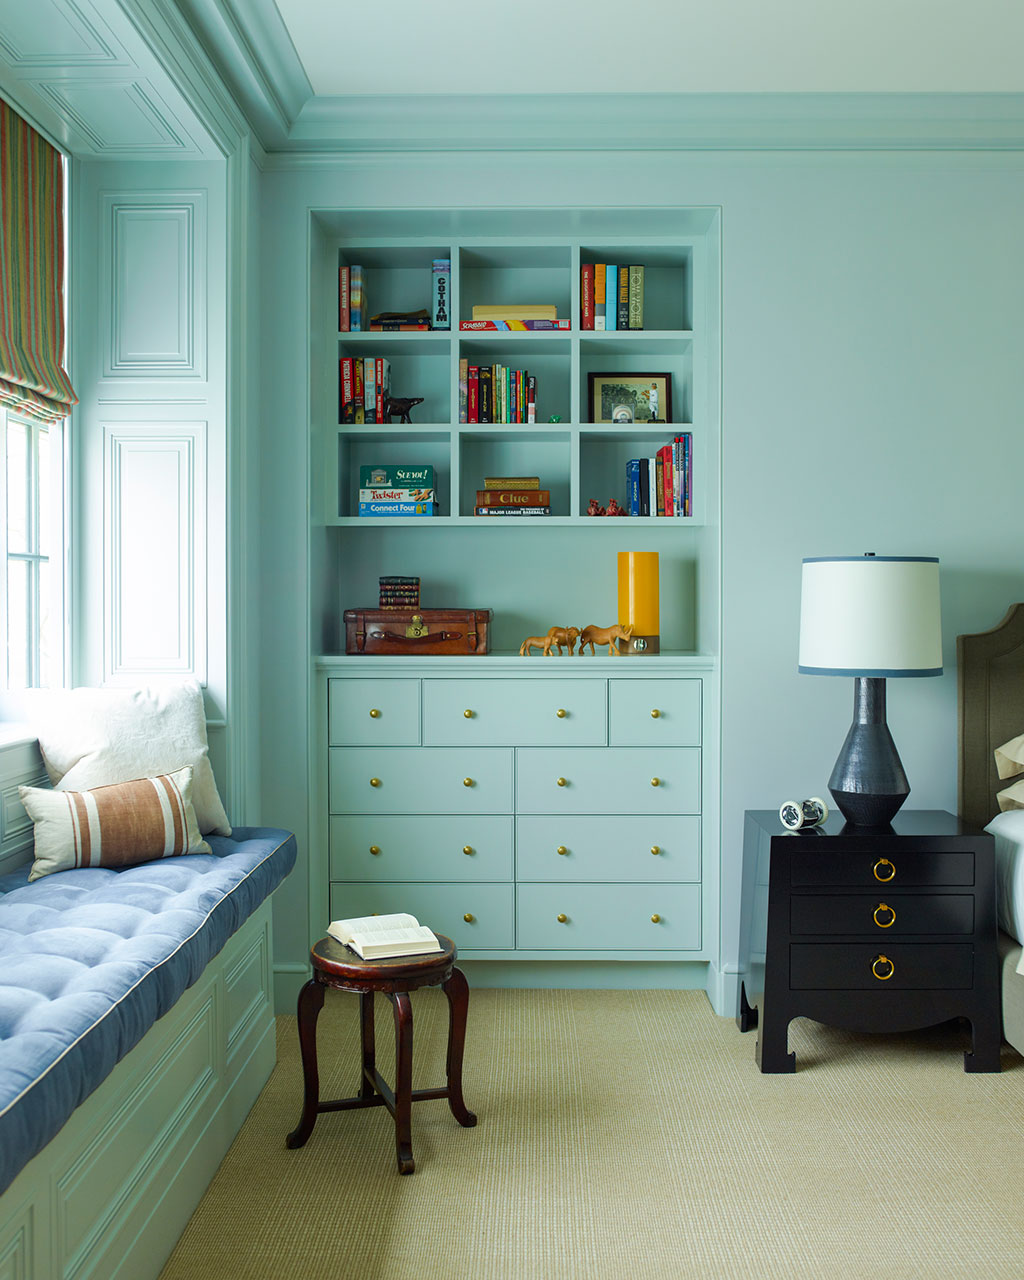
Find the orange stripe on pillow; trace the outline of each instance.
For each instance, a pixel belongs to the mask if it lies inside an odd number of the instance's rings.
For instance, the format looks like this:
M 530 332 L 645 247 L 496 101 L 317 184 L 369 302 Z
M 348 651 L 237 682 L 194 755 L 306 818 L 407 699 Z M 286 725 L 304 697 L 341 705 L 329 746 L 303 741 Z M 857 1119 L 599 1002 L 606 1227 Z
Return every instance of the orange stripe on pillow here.
M 170 809 L 170 814 L 173 827 L 173 838 L 169 849 L 165 848 L 165 857 L 181 853 L 186 846 L 187 839 L 185 818 L 184 799 L 172 778 L 166 775 L 151 779 L 154 788 L 163 789 Z
M 152 858 L 163 855 L 166 847 L 166 829 L 163 811 L 158 795 L 148 780 L 143 780 L 94 789 L 92 793 L 95 801 L 103 842 L 102 864 L 109 867 L 128 865 L 137 859 L 139 850 L 146 850 Z

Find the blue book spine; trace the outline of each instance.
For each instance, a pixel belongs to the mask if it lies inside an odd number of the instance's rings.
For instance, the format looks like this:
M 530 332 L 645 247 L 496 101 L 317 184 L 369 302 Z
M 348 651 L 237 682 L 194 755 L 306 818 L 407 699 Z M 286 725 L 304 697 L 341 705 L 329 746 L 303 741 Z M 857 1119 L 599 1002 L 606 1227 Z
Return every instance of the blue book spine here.
M 419 502 L 415 503 L 395 502 L 359 502 L 359 516 L 389 517 L 406 516 L 432 516 L 436 514 L 437 504 L 433 502 Z
M 640 513 L 639 462 L 638 458 L 627 461 L 626 468 L 627 500 L 628 514 L 632 516 Z
M 609 264 L 606 268 L 606 292 L 605 325 L 606 330 L 613 330 L 617 328 L 618 299 L 619 283 L 618 277 L 619 267 Z

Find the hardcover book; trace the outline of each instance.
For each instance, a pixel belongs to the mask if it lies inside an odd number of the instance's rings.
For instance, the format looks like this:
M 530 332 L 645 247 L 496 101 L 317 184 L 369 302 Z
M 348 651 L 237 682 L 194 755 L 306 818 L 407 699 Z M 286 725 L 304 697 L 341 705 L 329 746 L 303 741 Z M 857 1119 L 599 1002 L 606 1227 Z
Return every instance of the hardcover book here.
M 550 514 L 550 506 L 531 507 L 477 506 L 474 513 L 479 516 L 497 516 L 501 517 L 508 516 L 540 516 Z
M 487 488 L 476 491 L 476 502 L 478 506 L 547 506 L 550 502 L 550 490 L 546 489 L 521 490 L 502 488 Z
M 605 308 L 605 322 L 604 329 L 613 330 L 617 328 L 618 303 L 618 278 L 619 268 L 615 265 L 606 265 Z
M 353 358 L 354 407 L 354 421 L 357 425 L 365 423 L 364 394 L 364 380 L 363 376 L 364 364 L 362 357 Z
M 349 331 L 350 325 L 350 268 L 342 265 L 339 269 L 339 331 Z
M 463 424 L 468 423 L 468 395 L 469 365 L 468 358 L 462 357 L 459 361 L 459 422 Z
M 629 266 L 628 298 L 629 302 L 629 329 L 644 329 L 644 266 L 639 264 Z
M 629 329 L 629 268 L 624 266 L 619 268 L 617 329 Z
M 376 364 L 375 356 L 367 356 L 362 358 L 363 368 L 363 388 L 364 422 L 368 424 L 377 423 Z
M 383 487 L 413 487 L 434 488 L 434 466 L 427 464 L 399 464 L 395 465 L 361 465 L 359 476 L 360 488 Z
M 484 478 L 484 488 L 491 490 L 502 489 L 509 490 L 540 489 L 539 477 L 515 476 L 489 476 Z
M 595 269 L 593 264 L 582 264 L 581 269 L 580 327 L 584 330 L 594 330 L 594 277 Z
M 397 956 L 426 954 L 441 952 L 442 948 L 437 938 L 431 930 L 419 924 L 415 917 L 405 913 L 396 913 L 333 921 L 328 925 L 327 934 L 365 959 L 376 959 Z
M 536 320 L 540 319 L 553 320 L 557 319 L 557 308 L 555 304 L 481 304 L 472 306 L 472 320 Z
M 445 331 L 451 327 L 450 308 L 450 287 L 451 265 L 450 259 L 434 259 L 432 263 L 432 314 L 431 318 L 432 328 Z
M 606 265 L 598 263 L 594 268 L 595 273 L 594 282 L 594 329 L 600 331 L 605 330 L 606 275 Z
M 339 391 L 340 408 L 339 421 L 344 424 L 353 424 L 355 420 L 355 409 L 354 396 L 355 392 L 354 373 L 354 362 L 352 357 L 342 357 L 339 361 L 340 386 Z
M 364 321 L 368 313 L 364 291 L 364 274 L 362 265 L 353 265 L 349 268 L 350 276 L 350 330 L 354 332 L 363 331 Z

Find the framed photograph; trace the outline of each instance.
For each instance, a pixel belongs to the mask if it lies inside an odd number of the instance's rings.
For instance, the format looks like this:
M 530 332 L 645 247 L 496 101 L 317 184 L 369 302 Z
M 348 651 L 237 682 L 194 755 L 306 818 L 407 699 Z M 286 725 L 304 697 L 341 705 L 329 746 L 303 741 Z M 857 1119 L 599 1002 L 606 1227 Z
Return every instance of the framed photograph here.
M 654 422 L 671 423 L 671 375 L 667 373 L 648 373 L 616 372 L 612 373 L 589 373 L 588 378 L 589 404 L 589 422 L 609 425 Z

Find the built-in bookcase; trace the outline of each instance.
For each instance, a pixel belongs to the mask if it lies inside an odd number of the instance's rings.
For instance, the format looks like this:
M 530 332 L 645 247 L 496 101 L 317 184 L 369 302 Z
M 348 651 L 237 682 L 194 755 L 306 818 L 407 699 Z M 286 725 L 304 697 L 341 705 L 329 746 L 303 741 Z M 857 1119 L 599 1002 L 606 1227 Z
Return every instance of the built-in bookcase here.
M 312 516 L 315 570 L 314 631 L 325 653 L 342 651 L 340 616 L 344 608 L 373 605 L 381 573 L 420 575 L 423 606 L 491 607 L 496 649 L 513 651 L 527 631 L 556 622 L 611 622 L 616 611 L 615 564 L 618 550 L 658 550 L 662 560 L 662 652 L 714 655 L 718 650 L 719 545 L 719 255 L 717 210 L 549 211 L 317 211 L 311 216 Z M 589 500 L 626 502 L 626 461 L 650 455 L 685 429 L 693 439 L 693 514 L 688 517 L 588 517 Z M 363 266 L 368 314 L 428 307 L 433 258 L 451 259 L 452 330 L 448 332 L 338 332 L 337 269 L 343 264 Z M 459 423 L 459 360 L 528 369 L 537 379 L 537 423 L 512 425 Z M 409 424 L 341 425 L 338 420 L 338 358 L 373 354 L 388 357 L 395 396 L 422 396 Z M 644 329 L 597 332 L 580 329 L 580 268 L 585 263 L 645 264 Z M 588 421 L 588 375 L 611 372 L 668 372 L 672 389 L 671 422 L 607 426 Z M 433 465 L 440 515 L 430 518 L 358 517 L 359 467 L 400 462 Z M 475 494 L 487 475 L 536 474 L 551 493 L 551 516 L 509 519 L 474 517 Z M 459 331 L 475 303 L 555 303 L 570 330 L 536 332 Z

